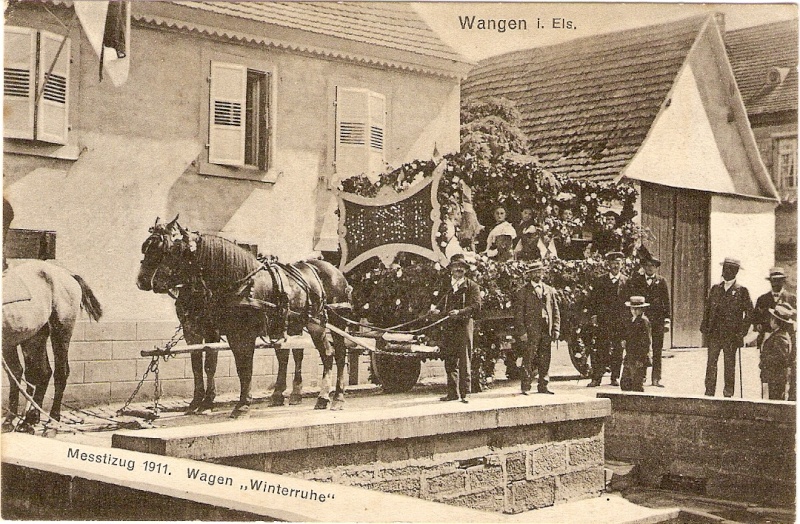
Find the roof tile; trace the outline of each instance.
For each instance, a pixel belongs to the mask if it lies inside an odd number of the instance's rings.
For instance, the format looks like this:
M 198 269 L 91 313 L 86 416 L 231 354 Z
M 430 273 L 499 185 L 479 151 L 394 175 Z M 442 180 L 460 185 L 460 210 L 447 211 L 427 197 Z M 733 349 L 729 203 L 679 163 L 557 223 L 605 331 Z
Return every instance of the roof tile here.
M 670 23 L 579 39 L 551 46 L 517 51 L 481 61 L 463 84 L 463 97 L 504 97 L 515 101 L 522 116 L 521 126 L 531 139 L 532 151 L 549 170 L 579 178 L 612 180 L 630 161 L 643 142 L 696 38 L 709 17 L 705 15 Z

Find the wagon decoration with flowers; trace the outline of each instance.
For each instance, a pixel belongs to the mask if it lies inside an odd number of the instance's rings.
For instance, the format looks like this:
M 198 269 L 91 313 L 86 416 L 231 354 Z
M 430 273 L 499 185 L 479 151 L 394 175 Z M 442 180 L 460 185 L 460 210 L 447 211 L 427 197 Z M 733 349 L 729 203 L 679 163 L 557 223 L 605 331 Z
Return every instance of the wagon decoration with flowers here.
M 514 370 L 512 298 L 530 261 L 513 259 L 501 262 L 475 252 L 478 220 L 487 223 L 493 206 L 500 202 L 514 215 L 526 207 L 534 210 L 533 226 L 563 244 L 572 240 L 587 243 L 575 235 L 575 230 L 597 230 L 610 206 L 620 209 L 618 220 L 607 233 L 628 255 L 628 270 L 636 263 L 634 249 L 644 232 L 632 222 L 637 192 L 628 185 L 574 180 L 545 172 L 534 158 L 510 153 L 493 162 L 484 162 L 469 153 L 460 152 L 435 160 L 410 162 L 381 175 L 375 183 L 363 176 L 343 180 L 339 188 L 341 266 L 353 288 L 353 304 L 360 317 L 373 327 L 430 325 L 430 312 L 447 273 L 445 268 L 453 249 L 464 249 L 471 262 L 471 277 L 482 287 L 483 309 L 478 323 L 473 360 L 474 387 L 482 387 L 493 372 L 495 360 L 504 358 L 508 372 Z M 590 281 L 605 270 L 603 256 L 595 249 L 587 249 L 579 258 L 566 260 L 557 257 L 547 258 L 548 280 L 558 291 L 562 310 L 562 338 L 569 349 L 571 361 L 581 375 L 589 374 L 588 354 L 592 341 L 585 329 L 584 307 Z M 372 354 L 372 369 L 376 379 L 390 392 L 411 389 L 419 377 L 421 360 L 438 356 L 437 352 L 419 353 L 420 358 L 396 358 L 378 352 Z M 434 345 L 439 334 L 436 328 L 424 331 L 425 343 Z M 404 357 L 403 343 L 393 342 L 389 344 Z M 563 217 L 559 210 L 569 206 L 572 217 Z

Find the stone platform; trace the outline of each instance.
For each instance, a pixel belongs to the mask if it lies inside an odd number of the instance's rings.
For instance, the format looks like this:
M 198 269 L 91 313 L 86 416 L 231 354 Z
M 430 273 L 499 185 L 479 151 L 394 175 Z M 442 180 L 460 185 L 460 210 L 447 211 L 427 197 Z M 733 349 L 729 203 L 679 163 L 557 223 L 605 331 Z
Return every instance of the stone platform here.
M 380 410 L 306 413 L 303 417 L 280 416 L 183 427 L 121 432 L 112 437 L 112 447 L 172 457 L 192 459 L 303 479 L 359 487 L 489 511 L 514 513 L 597 496 L 605 489 L 603 423 L 611 413 L 609 399 L 589 399 L 577 396 L 518 395 L 496 398 L 474 398 L 468 405 L 452 402 L 389 408 Z

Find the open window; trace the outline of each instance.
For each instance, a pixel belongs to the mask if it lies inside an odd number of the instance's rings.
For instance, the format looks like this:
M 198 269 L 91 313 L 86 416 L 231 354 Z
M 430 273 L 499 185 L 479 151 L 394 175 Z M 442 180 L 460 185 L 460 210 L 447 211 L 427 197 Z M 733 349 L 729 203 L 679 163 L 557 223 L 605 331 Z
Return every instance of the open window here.
M 69 76 L 71 47 L 69 38 L 44 31 L 20 27 L 6 27 L 4 38 L 4 138 L 23 139 L 63 145 L 68 143 L 69 121 Z
M 271 166 L 271 136 L 273 128 L 271 118 L 271 84 L 272 76 L 270 72 L 250 68 L 243 64 L 215 61 L 210 61 L 210 92 L 208 123 L 208 164 L 227 166 L 265 173 Z M 237 170 L 208 173 L 237 177 Z

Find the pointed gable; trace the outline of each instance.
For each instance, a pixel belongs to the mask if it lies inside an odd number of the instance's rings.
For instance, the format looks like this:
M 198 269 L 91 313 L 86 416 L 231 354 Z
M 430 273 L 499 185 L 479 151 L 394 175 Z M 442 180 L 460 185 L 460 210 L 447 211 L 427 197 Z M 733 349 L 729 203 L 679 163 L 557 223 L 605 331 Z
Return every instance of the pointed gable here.
M 533 142 L 532 154 L 537 155 L 548 170 L 578 178 L 610 180 L 618 176 L 639 149 L 691 48 L 708 17 L 702 16 L 670 23 L 579 39 L 560 44 L 510 53 L 482 61 L 463 84 L 463 97 L 499 96 L 514 100 L 523 116 L 522 126 Z

